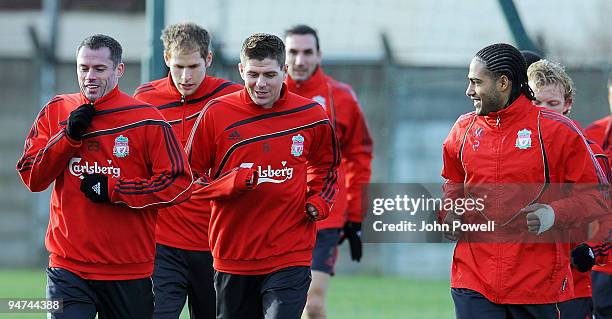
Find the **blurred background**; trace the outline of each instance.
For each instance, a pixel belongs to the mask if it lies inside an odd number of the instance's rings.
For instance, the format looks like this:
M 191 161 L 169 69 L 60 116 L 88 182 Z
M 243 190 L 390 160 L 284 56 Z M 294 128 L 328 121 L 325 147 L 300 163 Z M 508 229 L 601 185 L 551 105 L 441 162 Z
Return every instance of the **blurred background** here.
M 23 186 L 14 167 L 21 154 L 25 136 L 40 108 L 55 94 L 78 92 L 75 69 L 75 51 L 79 42 L 88 35 L 102 33 L 112 36 L 123 45 L 126 73 L 120 81 L 121 89 L 131 94 L 139 84 L 165 75 L 159 33 L 164 25 L 185 21 L 197 22 L 211 32 L 214 57 L 210 75 L 225 77 L 241 84 L 237 68 L 240 46 L 246 37 L 256 32 L 272 33 L 282 37 L 284 30 L 292 25 L 304 23 L 318 29 L 325 70 L 328 74 L 353 86 L 361 103 L 374 139 L 373 183 L 440 183 L 441 144 L 458 116 L 474 109 L 465 94 L 468 63 L 478 50 L 492 43 L 503 42 L 542 53 L 548 59 L 565 65 L 577 88 L 572 117 L 583 125 L 609 114 L 606 83 L 612 57 L 612 1 L 606 0 L 461 0 L 311 0 L 307 1 L 261 0 L 0 0 L 0 68 L 4 73 L 0 78 L 0 160 L 0 268 L 10 272 L 17 268 L 42 270 L 47 262 L 44 239 L 48 216 L 48 193 L 32 194 Z M 350 262 L 348 251 L 343 248 L 337 270 L 342 275 L 388 277 L 441 283 L 446 295 L 453 246 L 448 244 L 366 244 L 364 259 L 358 264 Z M 0 287 L 10 285 L 0 279 Z

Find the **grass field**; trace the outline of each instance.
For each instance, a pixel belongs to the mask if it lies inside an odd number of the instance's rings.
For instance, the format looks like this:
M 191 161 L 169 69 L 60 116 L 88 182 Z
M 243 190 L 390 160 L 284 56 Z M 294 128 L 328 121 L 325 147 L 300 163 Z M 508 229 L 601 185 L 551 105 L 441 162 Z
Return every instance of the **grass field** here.
M 330 283 L 329 308 L 329 319 L 389 319 L 394 318 L 445 319 L 455 317 L 447 281 L 419 281 L 388 277 L 360 276 L 335 276 Z M 44 272 L 40 271 L 17 270 L 13 271 L 0 271 L 0 298 L 39 298 L 44 297 L 46 278 Z M 0 313 L 0 318 L 5 319 L 14 318 L 18 319 L 35 318 L 46 318 L 45 314 L 14 314 Z M 188 315 L 185 310 L 180 319 L 187 319 Z

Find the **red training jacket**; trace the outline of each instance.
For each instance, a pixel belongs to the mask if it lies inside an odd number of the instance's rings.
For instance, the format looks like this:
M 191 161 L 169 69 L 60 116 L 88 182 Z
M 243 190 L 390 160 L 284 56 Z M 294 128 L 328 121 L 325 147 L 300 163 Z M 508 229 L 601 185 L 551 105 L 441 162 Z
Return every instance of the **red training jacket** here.
M 158 208 L 179 203 L 187 199 L 191 193 L 192 176 L 186 156 L 170 126 L 156 109 L 121 92 L 117 87 L 94 103 L 95 115 L 82 141 L 71 140 L 65 133 L 66 122 L 71 111 L 88 101 L 81 93 L 55 96 L 40 112 L 25 142 L 24 153 L 16 166 L 21 178 L 30 190 L 36 192 L 42 191 L 54 182 L 50 208 L 50 218 L 45 243 L 50 255 L 50 267 L 64 268 L 86 279 L 103 280 L 122 280 L 148 277 L 152 275 L 155 252 L 155 226 Z M 110 203 L 93 203 L 80 192 L 82 173 L 101 173 L 107 175 Z
M 485 186 L 484 190 L 493 195 L 486 198 L 484 211 L 480 213 L 470 212 L 463 215 L 464 222 L 470 224 L 480 224 L 492 219 L 497 225 L 495 236 L 513 236 L 521 240 L 509 242 L 485 242 L 487 234 L 474 239 L 471 233 L 464 233 L 457 244 L 454 252 L 451 276 L 451 287 L 472 289 L 482 294 L 492 302 L 503 304 L 539 304 L 560 302 L 574 298 L 573 285 L 569 259 L 569 241 L 558 238 L 569 227 L 579 227 L 605 214 L 609 208 L 604 195 L 593 187 L 579 193 L 553 194 L 546 185 L 574 183 L 576 191 L 588 184 L 607 184 L 606 178 L 580 130 L 566 117 L 533 105 L 525 96 L 521 96 L 505 109 L 481 117 L 472 112 L 461 116 L 456 122 L 443 145 L 443 165 L 442 175 L 446 180 L 444 187 L 445 195 L 450 198 L 464 198 L 468 190 L 472 196 L 479 186 Z M 524 215 L 519 210 L 532 202 L 547 203 L 555 210 L 555 223 L 552 230 L 563 230 L 559 232 L 549 231 L 539 235 L 550 239 L 549 243 L 536 243 L 536 235 L 528 233 Z M 530 186 L 536 186 L 542 193 L 529 192 Z
M 337 167 L 340 157 L 333 128 L 322 107 L 313 101 L 288 92 L 283 84 L 281 98 L 269 109 L 265 109 L 252 102 L 246 89 L 211 101 L 195 123 L 192 139 L 186 146 L 194 171 L 209 172 L 214 181 L 243 164 L 250 163 L 258 173 L 257 187 L 226 200 L 213 200 L 209 236 L 215 269 L 222 272 L 247 275 L 266 274 L 286 267 L 310 265 L 315 239 L 316 225 L 306 218 L 305 203 L 313 204 L 319 211 L 319 219 L 326 219 L 337 192 Z
M 612 221 L 608 218 L 603 222 L 599 223 L 599 228 L 596 233 L 599 233 L 601 238 L 597 238 L 604 241 L 607 237 L 607 242 L 598 241 L 589 244 L 602 255 L 598 259 L 598 265 L 594 266 L 592 270 L 612 274 L 612 258 L 611 254 L 612 250 L 612 245 L 610 236 L 612 227 Z M 590 124 L 585 130 L 585 134 L 602 148 L 609 158 L 612 156 L 612 116 L 607 116 Z
M 170 74 L 165 78 L 144 84 L 137 88 L 134 97 L 140 100 L 155 106 L 172 126 L 173 130 L 184 147 L 197 117 L 206 104 L 212 99 L 240 90 L 242 86 L 226 80 L 209 76 L 205 77 L 199 87 L 192 95 L 184 96 L 176 89 Z M 210 201 L 192 197 L 191 199 L 180 204 L 161 209 L 157 222 L 156 233 L 156 241 L 161 244 L 182 249 L 200 251 L 210 251 L 208 241 L 208 229 L 210 217 Z
M 339 194 L 329 217 L 325 220 L 316 223 L 318 229 L 335 228 L 342 228 L 347 219 L 353 222 L 362 222 L 366 207 L 362 207 L 362 189 L 368 185 L 371 176 L 372 140 L 364 117 L 354 92 L 350 86 L 335 80 L 324 73 L 321 67 L 319 67 L 308 80 L 297 83 L 289 75 L 285 81 L 289 91 L 317 102 L 323 106 L 335 129 L 341 152 L 342 161 L 338 171 L 339 178 L 338 182 Z

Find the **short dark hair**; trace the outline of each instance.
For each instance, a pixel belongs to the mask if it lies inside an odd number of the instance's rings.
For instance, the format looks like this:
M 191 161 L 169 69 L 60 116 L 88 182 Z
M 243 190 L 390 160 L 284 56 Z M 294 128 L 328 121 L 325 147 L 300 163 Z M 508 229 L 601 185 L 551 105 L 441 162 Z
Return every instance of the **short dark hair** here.
M 285 47 L 283 41 L 278 37 L 274 35 L 262 33 L 257 33 L 248 37 L 244 42 L 241 49 L 240 56 L 241 62 L 244 63 L 250 59 L 255 59 L 261 61 L 267 58 L 274 59 L 276 60 L 282 69 L 285 64 Z
M 512 45 L 504 43 L 497 43 L 486 47 L 480 50 L 475 57 L 484 63 L 486 68 L 496 79 L 503 75 L 507 76 L 512 84 L 512 89 L 508 104 L 510 104 L 518 98 L 521 93 L 531 100 L 535 100 L 533 93 L 528 85 L 528 81 L 526 63 L 524 58 L 520 51 Z
M 535 62 L 542 60 L 542 58 L 538 53 L 528 50 L 522 50 L 520 51 L 524 58 L 526 63 L 526 67 L 529 68 L 529 66 Z
M 177 24 L 169 25 L 162 31 L 161 38 L 164 47 L 164 51 L 171 54 L 176 53 L 180 54 L 185 53 L 199 52 L 205 60 L 209 52 L 210 38 L 210 34 L 203 28 L 194 23 L 179 23 Z
M 122 62 L 122 47 L 118 41 L 111 37 L 107 35 L 99 34 L 95 34 L 86 38 L 81 42 L 77 48 L 77 55 L 82 47 L 84 47 L 95 50 L 105 47 L 109 48 L 110 52 L 110 58 L 113 63 L 113 66 L 116 68 L 118 64 Z
M 300 24 L 292 27 L 286 30 L 284 36 L 285 40 L 288 36 L 293 35 L 313 35 L 315 39 L 316 47 L 317 51 L 320 51 L 320 47 L 319 40 L 316 30 L 312 28 L 309 26 L 302 24 Z

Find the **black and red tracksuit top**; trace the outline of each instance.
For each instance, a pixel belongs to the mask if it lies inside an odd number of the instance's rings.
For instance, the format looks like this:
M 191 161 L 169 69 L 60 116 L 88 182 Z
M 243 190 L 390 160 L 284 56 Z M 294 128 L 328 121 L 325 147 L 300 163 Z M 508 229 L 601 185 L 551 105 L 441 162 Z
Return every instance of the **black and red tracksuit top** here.
M 581 130 L 567 117 L 533 105 L 528 98 L 522 95 L 506 108 L 481 117 L 472 112 L 460 117 L 455 123 L 443 145 L 443 165 L 442 176 L 446 179 L 444 189 L 446 198 L 484 198 L 484 211 L 463 213 L 463 223 L 480 224 L 491 220 L 496 223 L 495 233 L 464 233 L 455 248 L 451 273 L 451 287 L 472 289 L 480 293 L 492 302 L 504 304 L 536 304 L 561 302 L 575 297 L 569 258 L 570 241 L 561 237 L 571 229 L 582 227 L 592 220 L 607 214 L 608 201 L 602 187 L 586 187 L 590 185 L 607 185 L 606 177 Z M 555 223 L 552 229 L 540 235 L 547 239 L 547 243 L 537 242 L 536 235 L 527 232 L 524 213 L 519 210 L 534 201 L 549 204 L 555 211 Z M 561 186 L 575 184 L 570 193 L 552 192 Z M 487 241 L 487 236 L 496 236 L 491 240 Z M 511 243 L 502 240 L 511 237 Z
M 134 96 L 137 99 L 155 106 L 172 126 L 173 130 L 183 146 L 186 142 L 199 113 L 210 100 L 242 89 L 241 85 L 223 79 L 206 76 L 196 91 L 188 96 L 183 96 L 176 88 L 170 74 L 165 78 L 159 79 L 142 85 L 136 89 Z M 210 201 L 192 198 L 180 204 L 160 209 L 156 229 L 156 241 L 161 244 L 169 246 L 188 250 L 209 251 L 208 236 L 208 228 L 210 217 Z
M 209 240 L 216 270 L 234 274 L 265 274 L 291 266 L 310 266 L 315 239 L 316 229 L 315 223 L 307 219 L 305 212 L 305 203 L 310 203 L 317 208 L 321 219 L 326 218 L 337 194 L 337 169 L 340 159 L 338 147 L 333 128 L 323 109 L 318 103 L 289 92 L 283 84 L 281 96 L 271 109 L 265 109 L 253 103 L 245 89 L 211 101 L 201 115 L 194 127 L 193 136 L 186 148 L 194 171 L 209 172 L 212 179 L 216 180 L 243 164 L 251 164 L 258 173 L 258 184 L 256 188 L 228 199 L 212 201 L 212 211 L 209 232 Z
M 324 73 L 321 67 L 319 67 L 307 81 L 296 82 L 288 75 L 286 82 L 289 91 L 318 102 L 323 106 L 334 127 L 339 143 L 342 161 L 338 170 L 339 178 L 338 183 L 339 193 L 329 217 L 325 220 L 317 222 L 317 229 L 336 228 L 341 228 L 346 221 L 361 222 L 366 211 L 366 207 L 362 207 L 364 189 L 370 181 L 373 144 L 367 125 L 354 91 L 349 85 L 335 80 Z
M 71 140 L 65 133 L 66 122 L 71 111 L 88 101 L 81 93 L 56 96 L 41 110 L 25 142 L 24 153 L 17 165 L 17 169 L 25 185 L 32 191 L 39 192 L 54 183 L 50 206 L 50 218 L 45 243 L 50 255 L 50 267 L 64 268 L 86 279 L 105 280 L 122 280 L 148 277 L 152 274 L 155 251 L 155 226 L 158 208 L 179 203 L 187 199 L 191 193 L 192 176 L 185 153 L 170 126 L 156 109 L 121 92 L 117 87 L 94 103 L 95 115 L 81 141 Z M 110 203 L 94 203 L 85 197 L 79 189 L 83 173 L 98 173 L 107 175 Z

